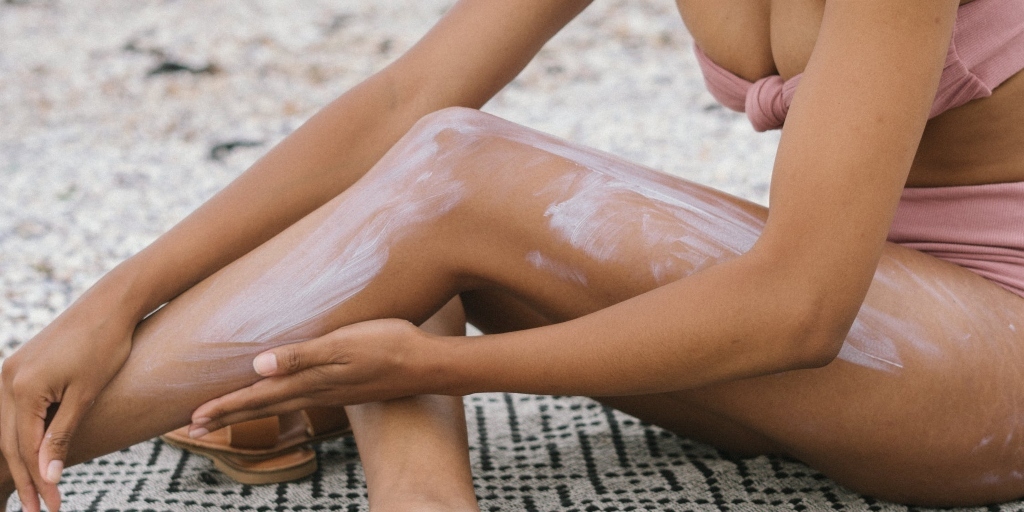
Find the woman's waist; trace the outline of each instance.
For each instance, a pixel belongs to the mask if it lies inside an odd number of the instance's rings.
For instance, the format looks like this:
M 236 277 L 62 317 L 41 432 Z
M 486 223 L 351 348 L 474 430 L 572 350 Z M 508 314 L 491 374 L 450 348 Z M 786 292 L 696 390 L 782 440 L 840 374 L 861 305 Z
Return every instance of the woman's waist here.
M 947 157 L 933 158 L 926 162 L 918 160 L 911 169 L 905 185 L 906 189 L 929 188 L 953 188 L 961 186 L 983 186 L 989 184 L 996 184 L 1024 182 L 1024 137 L 1020 140 L 1022 148 L 1001 156 L 993 153 L 975 156 L 952 152 Z
M 1011 292 L 1024 298 L 1024 181 L 1017 182 L 960 186 L 904 189 L 889 235 L 888 240 L 961 266 L 991 280 Z
M 907 188 L 903 191 L 889 235 L 890 240 L 898 243 L 915 242 L 931 242 L 983 246 L 1000 247 L 1024 252 L 1024 180 L 1017 182 L 921 188 Z
M 907 182 L 909 187 L 936 187 L 1024 181 L 1024 70 L 1002 84 L 990 97 L 976 100 L 946 112 L 928 122 L 923 134 Z

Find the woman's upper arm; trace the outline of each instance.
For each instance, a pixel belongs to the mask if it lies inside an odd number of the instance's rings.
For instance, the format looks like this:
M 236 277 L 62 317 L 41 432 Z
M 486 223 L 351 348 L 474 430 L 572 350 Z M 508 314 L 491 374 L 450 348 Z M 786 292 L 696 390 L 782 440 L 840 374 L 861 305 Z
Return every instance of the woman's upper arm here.
M 828 0 L 819 35 L 786 120 L 774 168 L 770 194 L 771 206 L 766 228 L 753 252 L 763 254 L 784 278 L 812 301 L 814 311 L 824 317 L 822 327 L 841 340 L 857 312 L 870 284 L 937 89 L 956 15 L 957 0 Z
M 461 0 L 412 48 L 387 69 L 405 99 L 419 105 L 426 104 L 441 106 L 455 105 L 479 108 L 508 83 L 528 64 L 544 44 L 589 4 L 592 0 L 521 0 L 497 2 L 474 0 Z

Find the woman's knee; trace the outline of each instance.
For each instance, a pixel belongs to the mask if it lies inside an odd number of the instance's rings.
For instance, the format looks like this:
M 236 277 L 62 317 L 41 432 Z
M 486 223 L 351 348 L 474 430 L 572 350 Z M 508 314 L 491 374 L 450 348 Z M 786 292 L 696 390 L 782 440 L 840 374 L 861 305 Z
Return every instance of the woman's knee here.
M 418 135 L 436 135 L 444 130 L 452 130 L 460 132 L 468 132 L 474 129 L 478 129 L 489 120 L 497 118 L 475 109 L 455 106 L 443 108 L 425 115 L 418 120 L 409 131 L 410 134 Z
M 500 188 L 498 184 L 508 186 L 526 181 L 539 170 L 546 175 L 557 174 L 556 167 L 579 167 L 567 158 L 528 143 L 530 139 L 541 136 L 528 128 L 474 109 L 458 107 L 449 107 L 426 115 L 419 120 L 378 164 L 368 177 L 373 180 L 411 180 L 422 185 L 438 181 L 458 181 L 473 188 Z

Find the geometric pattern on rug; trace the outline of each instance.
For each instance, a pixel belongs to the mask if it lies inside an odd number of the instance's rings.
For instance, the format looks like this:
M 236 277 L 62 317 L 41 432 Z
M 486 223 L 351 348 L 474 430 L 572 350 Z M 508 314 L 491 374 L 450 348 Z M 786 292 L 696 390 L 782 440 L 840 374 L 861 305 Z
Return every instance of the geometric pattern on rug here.
M 491 393 L 468 396 L 465 402 L 475 484 L 482 511 L 758 511 L 767 510 L 914 511 L 923 509 L 882 502 L 854 494 L 801 463 L 777 457 L 731 459 L 708 445 L 685 439 L 584 398 Z M 85 511 L 367 511 L 365 482 L 354 441 L 349 437 L 323 443 L 316 448 L 320 470 L 308 478 L 286 484 L 255 486 L 236 484 L 215 469 L 209 460 L 184 452 L 155 439 L 68 469 L 61 484 L 66 510 Z M 1024 509 L 1020 502 L 965 511 L 1007 511 Z

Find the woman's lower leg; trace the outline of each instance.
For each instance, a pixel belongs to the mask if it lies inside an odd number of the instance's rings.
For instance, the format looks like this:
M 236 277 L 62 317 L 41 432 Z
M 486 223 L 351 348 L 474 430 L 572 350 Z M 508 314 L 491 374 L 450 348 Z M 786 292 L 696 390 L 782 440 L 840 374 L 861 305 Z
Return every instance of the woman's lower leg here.
M 376 511 L 445 511 L 478 510 L 471 472 L 462 397 L 424 395 L 346 407 L 348 417 L 353 426 L 367 484 L 370 508 Z M 460 336 L 465 334 L 465 319 L 459 299 L 454 299 L 420 327 L 424 330 L 437 335 Z
M 379 511 L 402 510 L 478 510 L 469 462 L 462 397 L 425 395 L 346 407 L 356 437 L 366 476 L 371 508 Z M 423 330 L 437 335 L 456 336 L 465 335 L 465 317 L 459 299 L 454 299 L 420 326 Z M 6 498 L 15 490 L 6 466 L 0 457 L 0 510 L 5 509 Z M 107 442 L 118 442 L 117 428 L 111 428 L 103 436 Z M 79 439 L 86 443 L 96 436 L 94 432 L 80 431 Z M 71 465 L 87 459 L 72 455 Z
M 132 353 L 119 374 L 108 384 L 78 426 L 65 463 L 69 466 L 135 444 L 188 423 L 192 411 L 206 401 L 251 384 L 259 378 L 251 366 L 256 354 L 278 345 L 311 339 L 345 325 L 375 318 L 402 318 L 421 324 L 456 294 L 444 242 L 437 239 L 446 233 L 434 229 L 459 191 L 444 188 L 420 194 L 415 177 L 396 164 L 383 166 L 374 182 L 359 184 L 264 245 L 179 296 L 139 325 L 134 335 Z

